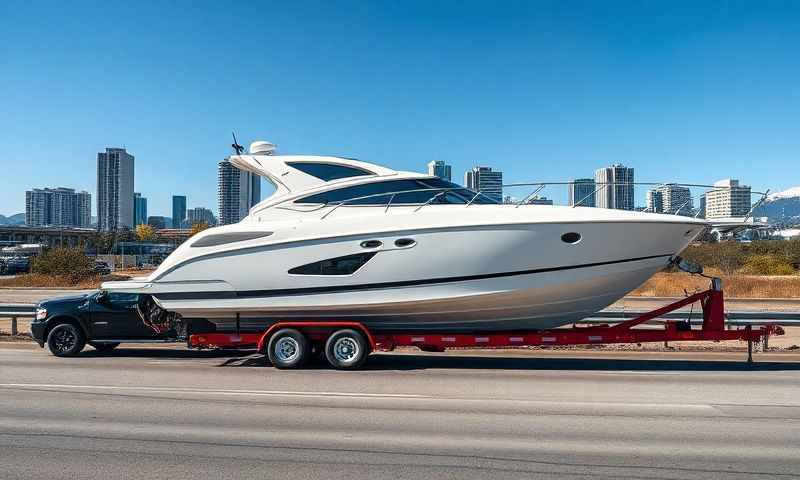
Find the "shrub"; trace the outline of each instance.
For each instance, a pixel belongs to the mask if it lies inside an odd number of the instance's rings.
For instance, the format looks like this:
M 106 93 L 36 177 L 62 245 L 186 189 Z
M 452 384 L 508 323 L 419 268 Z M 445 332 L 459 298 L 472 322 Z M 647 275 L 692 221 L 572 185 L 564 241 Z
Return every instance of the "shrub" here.
M 765 254 L 759 254 L 748 257 L 740 270 L 741 273 L 755 275 L 793 275 L 795 270 L 791 263 L 786 262 L 781 256 Z
M 688 247 L 681 255 L 685 258 L 706 267 L 717 269 L 727 274 L 733 273 L 741 267 L 746 256 L 745 247 L 743 244 L 736 242 L 720 242 L 716 243 L 707 243 Z
M 54 248 L 42 253 L 35 258 L 32 265 L 32 273 L 69 278 L 72 282 L 76 283 L 93 275 L 94 262 L 81 249 L 59 248 Z

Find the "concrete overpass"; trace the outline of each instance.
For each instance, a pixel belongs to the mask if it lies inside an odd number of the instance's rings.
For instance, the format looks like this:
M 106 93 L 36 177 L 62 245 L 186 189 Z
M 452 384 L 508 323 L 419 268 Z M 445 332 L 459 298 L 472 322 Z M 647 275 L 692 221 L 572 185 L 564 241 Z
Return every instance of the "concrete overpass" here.
M 45 227 L 13 226 L 4 225 L 0 227 L 0 245 L 29 244 L 39 243 L 52 247 L 78 247 L 85 248 L 96 233 L 95 229 L 85 228 L 59 227 Z

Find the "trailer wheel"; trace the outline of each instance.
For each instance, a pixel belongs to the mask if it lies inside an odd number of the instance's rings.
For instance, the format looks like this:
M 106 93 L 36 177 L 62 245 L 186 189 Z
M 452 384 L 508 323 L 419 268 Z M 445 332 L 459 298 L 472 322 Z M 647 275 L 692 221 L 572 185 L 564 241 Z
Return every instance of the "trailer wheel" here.
M 48 347 L 52 354 L 58 357 L 68 357 L 76 355 L 84 348 L 86 339 L 80 328 L 73 324 L 69 323 L 64 323 L 56 326 L 50 331 L 47 337 L 47 341 Z
M 274 367 L 281 369 L 297 368 L 304 365 L 310 356 L 311 350 L 308 339 L 300 332 L 294 329 L 281 329 L 270 337 L 267 349 L 267 356 Z
M 325 351 L 326 357 L 331 366 L 338 369 L 356 369 L 363 365 L 369 353 L 369 348 L 367 342 L 362 333 L 352 329 L 343 329 L 335 332 L 326 340 Z

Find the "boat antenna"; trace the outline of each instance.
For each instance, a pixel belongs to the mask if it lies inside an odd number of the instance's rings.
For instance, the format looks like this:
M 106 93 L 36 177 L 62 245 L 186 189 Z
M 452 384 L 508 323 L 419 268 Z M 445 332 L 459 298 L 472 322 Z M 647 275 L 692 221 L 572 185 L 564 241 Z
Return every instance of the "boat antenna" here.
M 237 138 L 236 140 L 235 132 L 232 132 L 233 142 L 232 147 L 237 155 L 241 155 L 244 150 L 244 147 L 238 143 Z

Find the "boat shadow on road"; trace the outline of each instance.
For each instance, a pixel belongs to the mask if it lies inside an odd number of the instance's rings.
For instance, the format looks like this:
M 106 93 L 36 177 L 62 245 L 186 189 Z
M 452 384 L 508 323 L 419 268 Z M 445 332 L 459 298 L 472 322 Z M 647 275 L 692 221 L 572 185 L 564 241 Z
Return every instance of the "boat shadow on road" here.
M 583 358 L 529 357 L 489 357 L 469 355 L 462 356 L 448 355 L 417 355 L 411 354 L 397 355 L 385 354 L 372 357 L 364 367 L 368 370 L 464 369 L 511 370 L 529 370 L 533 371 L 560 370 L 589 371 L 786 371 L 800 370 L 800 363 L 790 362 L 758 361 L 749 364 L 744 361 L 726 360 L 645 359 L 614 359 L 590 357 Z

